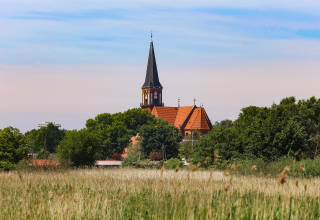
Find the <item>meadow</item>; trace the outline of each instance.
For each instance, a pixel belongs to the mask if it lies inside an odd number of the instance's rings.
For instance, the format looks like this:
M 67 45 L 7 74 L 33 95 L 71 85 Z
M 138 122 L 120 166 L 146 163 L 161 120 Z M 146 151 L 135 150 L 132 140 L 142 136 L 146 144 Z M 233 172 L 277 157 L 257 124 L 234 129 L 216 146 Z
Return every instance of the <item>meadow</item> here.
M 38 171 L 34 172 L 18 171 L 0 174 L 0 219 L 319 219 L 319 203 L 318 199 L 320 179 L 312 177 L 308 178 L 288 177 L 289 169 L 285 168 L 279 177 L 256 173 L 245 175 L 236 174 L 236 171 L 230 170 L 228 172 L 199 170 L 194 167 L 192 170 L 138 169 L 127 168 L 119 169 L 83 169 L 52 171 Z

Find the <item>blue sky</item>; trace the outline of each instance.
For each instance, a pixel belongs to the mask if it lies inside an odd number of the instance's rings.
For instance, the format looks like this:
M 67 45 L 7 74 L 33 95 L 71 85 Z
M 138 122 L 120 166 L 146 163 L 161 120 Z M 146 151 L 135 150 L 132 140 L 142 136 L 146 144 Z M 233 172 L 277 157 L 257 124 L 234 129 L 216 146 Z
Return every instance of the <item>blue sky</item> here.
M 154 44 L 160 80 L 164 88 L 164 101 L 167 106 L 175 106 L 179 96 L 183 105 L 191 105 L 194 97 L 205 105 L 211 121 L 237 117 L 241 108 L 250 105 L 269 106 L 287 96 L 293 96 L 306 99 L 312 96 L 318 97 L 316 80 L 319 74 L 320 46 L 320 5 L 317 1 L 235 1 L 231 0 L 219 1 L 133 1 L 71 0 L 67 1 L 57 0 L 0 0 L 0 90 L 1 114 L 0 127 L 13 126 L 20 128 L 23 132 L 33 128 L 42 121 L 55 121 L 70 129 L 83 127 L 87 119 L 103 112 L 117 112 L 140 106 L 140 88 L 144 79 L 150 40 L 150 30 L 154 32 Z

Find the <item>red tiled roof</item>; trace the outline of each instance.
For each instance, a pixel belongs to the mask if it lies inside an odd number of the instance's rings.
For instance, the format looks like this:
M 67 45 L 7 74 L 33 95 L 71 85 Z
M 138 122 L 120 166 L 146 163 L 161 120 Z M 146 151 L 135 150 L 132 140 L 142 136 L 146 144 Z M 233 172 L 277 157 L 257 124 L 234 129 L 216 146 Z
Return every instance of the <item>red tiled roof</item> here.
M 207 115 L 204 109 L 205 108 L 199 107 L 197 108 L 195 108 L 192 115 L 185 128 L 186 129 L 200 129 L 207 130 L 211 129 L 212 126 L 210 120 L 209 120 Z
M 155 106 L 152 111 L 151 113 L 157 117 L 163 118 L 168 120 L 168 123 L 173 124 L 174 124 L 178 110 L 178 107 L 169 107 Z
M 35 165 L 41 165 L 39 166 L 48 165 L 60 165 L 62 164 L 58 162 L 53 160 L 42 160 L 38 159 L 40 160 L 32 160 L 32 164 Z
M 204 108 L 202 107 L 191 106 L 179 107 L 170 107 L 154 106 L 151 112 L 151 114 L 157 117 L 163 118 L 168 120 L 169 123 L 174 125 L 180 129 L 183 130 L 197 129 L 204 130 L 209 130 L 212 128 L 212 124 Z
M 183 123 L 186 119 L 190 113 L 191 109 L 192 111 L 193 106 L 187 106 L 185 107 L 179 107 L 178 110 L 174 123 L 175 126 L 179 128 L 181 127 Z

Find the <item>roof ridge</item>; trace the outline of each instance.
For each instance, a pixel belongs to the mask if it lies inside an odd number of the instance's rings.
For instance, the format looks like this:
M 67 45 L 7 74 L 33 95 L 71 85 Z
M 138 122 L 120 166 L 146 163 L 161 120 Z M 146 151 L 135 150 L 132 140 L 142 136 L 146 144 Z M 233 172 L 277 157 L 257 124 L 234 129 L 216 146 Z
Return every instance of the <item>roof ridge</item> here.
M 209 130 L 210 129 L 213 127 L 211 121 L 208 116 L 204 108 L 203 107 L 203 111 L 207 122 L 209 126 Z
M 192 123 L 190 128 L 192 128 L 194 123 L 196 120 L 199 114 L 199 110 L 196 114 L 197 114 L 193 122 Z M 201 129 L 201 118 L 200 120 L 200 128 L 198 129 Z M 201 117 L 201 113 L 200 116 Z M 201 108 L 201 107 L 200 106 L 200 108 Z
M 196 107 L 196 105 L 194 105 L 190 111 L 185 119 L 182 123 L 180 127 L 184 127 L 183 126 L 189 117 L 189 115 L 191 119 L 191 117 L 193 112 Z
M 178 107 L 176 114 L 175 119 L 173 123 L 173 126 L 175 124 L 177 117 L 180 107 L 178 105 L 177 109 Z M 181 126 L 180 125 L 180 127 L 181 127 Z M 180 128 L 179 127 L 179 129 L 180 129 Z

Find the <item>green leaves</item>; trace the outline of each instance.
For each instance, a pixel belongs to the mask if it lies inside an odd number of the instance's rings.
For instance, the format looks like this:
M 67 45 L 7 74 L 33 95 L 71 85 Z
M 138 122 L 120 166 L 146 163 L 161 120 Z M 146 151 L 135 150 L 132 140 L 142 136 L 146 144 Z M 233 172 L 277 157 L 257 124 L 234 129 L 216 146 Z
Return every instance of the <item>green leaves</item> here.
M 1 130 L 0 128 L 0 170 L 6 170 L 13 169 L 18 162 L 23 159 L 27 158 L 28 150 L 29 152 L 28 148 L 22 146 L 24 145 L 26 140 L 25 138 L 20 132 L 17 128 L 9 127 L 8 127 Z
M 141 126 L 147 124 L 154 124 L 155 118 L 147 111 L 143 111 L 140 109 L 131 109 L 123 113 L 119 113 L 113 114 L 105 113 L 97 115 L 94 119 L 88 119 L 86 125 L 86 126 L 89 131 L 97 133 L 101 141 L 102 145 L 102 159 L 110 158 L 111 155 L 117 152 L 122 153 L 124 148 L 128 145 L 130 138 L 140 132 L 139 131 Z
M 250 158 L 255 157 L 271 161 L 283 156 L 288 156 L 297 157 L 301 152 L 305 152 L 310 157 L 314 157 L 319 153 L 320 137 L 320 100 L 313 97 L 307 100 L 301 100 L 296 103 L 295 97 L 289 97 L 282 100 L 279 105 L 273 104 L 270 108 L 251 106 L 241 109 L 242 111 L 234 124 L 224 121 L 215 124 L 213 130 L 206 135 L 195 145 L 193 158 L 195 162 L 202 162 L 208 156 L 213 156 L 214 149 L 218 149 L 222 158 L 220 159 L 231 160 L 239 158 Z
M 55 152 L 57 147 L 59 143 L 63 138 L 65 134 L 65 130 L 61 130 L 57 127 L 50 123 L 47 128 L 38 129 L 34 129 L 25 133 L 26 141 L 26 146 L 30 148 L 35 152 L 39 152 L 40 150 L 44 149 L 45 139 L 46 133 L 47 131 L 47 145 L 46 147 L 49 152 Z
M 57 150 L 59 158 L 60 158 L 66 162 L 71 162 L 75 166 L 90 166 L 94 165 L 94 161 L 101 158 L 101 153 L 102 149 L 100 139 L 98 135 L 92 132 L 90 132 L 86 129 L 82 129 L 78 131 L 74 130 L 66 132 L 65 138 L 60 142 L 60 146 Z
M 156 124 L 146 124 L 142 126 L 140 130 L 141 144 L 141 148 L 144 154 L 148 155 L 152 150 L 161 151 L 163 145 L 164 145 L 167 157 L 169 158 L 178 156 L 179 143 L 181 142 L 183 138 L 181 133 L 178 128 L 173 125 L 169 124 L 167 120 L 160 118 L 156 118 Z

